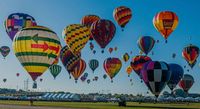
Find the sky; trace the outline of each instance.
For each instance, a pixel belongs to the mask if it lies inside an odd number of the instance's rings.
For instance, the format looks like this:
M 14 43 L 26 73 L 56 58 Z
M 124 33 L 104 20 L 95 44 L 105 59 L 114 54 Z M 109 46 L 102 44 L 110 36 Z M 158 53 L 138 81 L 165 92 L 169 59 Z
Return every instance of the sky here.
M 89 78 L 91 79 L 95 76 L 99 76 L 99 80 L 96 82 L 91 82 L 89 85 L 80 81 L 76 84 L 73 79 L 69 79 L 68 73 L 64 68 L 61 62 L 58 63 L 63 67 L 62 71 L 54 81 L 53 77 L 48 70 L 38 79 L 38 88 L 34 91 L 63 91 L 77 93 L 90 93 L 92 92 L 107 93 L 141 94 L 146 95 L 147 88 L 145 84 L 140 82 L 140 80 L 134 71 L 129 79 L 125 71 L 126 67 L 129 65 L 130 61 L 126 63 L 123 62 L 123 66 L 118 74 L 114 79 L 113 84 L 108 77 L 105 81 L 102 77 L 105 73 L 103 66 L 103 61 L 109 57 L 117 57 L 122 59 L 122 55 L 126 52 L 130 53 L 132 51 L 131 59 L 134 56 L 139 54 L 139 49 L 137 45 L 137 41 L 140 36 L 149 35 L 155 39 L 160 41 L 160 43 L 156 44 L 153 49 L 154 55 L 149 55 L 154 61 L 164 61 L 168 63 L 176 63 L 184 66 L 185 64 L 189 68 L 186 62 L 182 57 L 182 48 L 191 43 L 200 47 L 200 40 L 199 21 L 200 17 L 199 12 L 200 9 L 198 0 L 125 0 L 33 0 L 0 0 L 0 24 L 1 22 L 0 31 L 0 46 L 6 45 L 12 49 L 12 42 L 8 36 L 3 25 L 4 20 L 12 13 L 26 13 L 34 17 L 39 25 L 45 26 L 55 31 L 60 39 L 63 47 L 65 43 L 62 37 L 62 31 L 67 25 L 74 24 L 79 24 L 81 19 L 84 15 L 93 14 L 100 16 L 103 19 L 108 19 L 114 22 L 117 30 L 112 42 L 108 44 L 103 55 L 99 46 L 93 41 L 95 48 L 94 48 L 97 52 L 95 55 L 89 50 L 89 42 L 82 51 L 82 57 L 87 63 L 91 59 L 98 59 L 100 63 L 100 67 L 93 73 L 88 66 L 85 71 L 89 73 Z M 10 53 L 4 60 L 2 56 L 0 58 L 0 88 L 6 88 L 23 89 L 25 80 L 29 79 L 29 89 L 32 90 L 32 80 L 13 53 L 13 49 Z M 179 18 L 179 24 L 175 31 L 170 36 L 166 45 L 164 39 L 154 27 L 152 23 L 152 19 L 156 13 L 167 10 L 175 12 Z M 113 10 L 119 6 L 126 6 L 131 8 L 133 16 L 123 32 L 114 20 L 113 17 Z M 187 72 L 185 68 L 185 73 L 191 74 L 195 78 L 195 83 L 189 92 L 194 93 L 199 93 L 200 88 L 199 79 L 200 76 L 199 58 L 197 63 L 193 69 Z M 115 47 L 119 47 L 117 51 L 109 54 L 107 50 L 110 47 Z M 176 53 L 176 58 L 172 59 L 172 53 Z M 129 80 L 131 77 L 134 81 L 132 86 Z M 3 84 L 3 78 L 7 78 L 7 82 Z M 16 73 L 20 73 L 20 77 L 16 77 Z M 169 91 L 168 86 L 163 90 Z M 43 78 L 43 82 L 39 82 L 40 78 Z

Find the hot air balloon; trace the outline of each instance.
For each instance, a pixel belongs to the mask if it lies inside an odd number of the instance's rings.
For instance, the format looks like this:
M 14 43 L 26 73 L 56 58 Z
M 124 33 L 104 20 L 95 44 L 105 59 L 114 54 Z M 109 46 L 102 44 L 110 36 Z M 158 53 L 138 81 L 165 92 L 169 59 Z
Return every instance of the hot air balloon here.
M 109 43 L 110 43 L 114 36 L 116 31 L 116 28 L 112 21 L 103 19 L 101 19 L 99 20 L 94 22 L 91 27 L 91 32 L 94 39 L 99 45 L 103 50 Z M 102 49 L 102 53 L 104 52 Z
M 182 67 L 180 65 L 176 64 L 169 64 L 169 67 L 171 72 L 171 76 L 169 82 L 167 83 L 168 87 L 172 90 L 170 91 L 173 92 L 173 90 L 179 82 L 183 76 L 184 71 Z
M 113 52 L 113 48 L 110 47 L 108 50 L 110 54 L 111 53 Z
M 44 81 L 42 80 L 44 79 L 40 78 L 40 82 Z
M 82 75 L 80 79 L 82 82 L 86 82 L 84 81 L 88 78 L 84 76 L 84 75 L 83 76 Z
M 190 75 L 188 74 L 184 74 L 182 79 L 181 79 L 179 83 L 179 87 L 183 89 L 187 94 L 189 90 L 192 86 L 194 82 L 194 78 Z
M 3 80 L 4 84 L 7 80 L 5 77 Z
M 158 30 L 156 31 L 159 31 L 165 39 L 167 43 L 167 39 L 171 33 L 175 30 L 178 24 L 178 17 L 174 12 L 168 11 L 163 11 L 158 13 L 157 13 L 153 19 L 153 23 L 154 27 Z
M 114 47 L 114 50 L 117 51 L 118 47 Z
M 174 52 L 172 55 L 172 58 L 176 58 L 176 54 Z
M 89 62 L 89 66 L 90 68 L 93 72 L 98 68 L 99 64 L 98 60 L 94 59 L 91 59 Z
M 138 55 L 138 56 L 133 57 L 131 63 L 130 64 L 132 68 L 136 73 L 139 77 L 140 76 L 141 79 L 141 71 L 143 67 L 143 65 L 147 62 L 151 61 L 151 58 L 147 56 Z
M 10 48 L 7 46 L 2 46 L 0 49 L 1 53 L 4 58 L 10 53 Z
M 23 28 L 34 26 L 36 26 L 37 25 L 35 19 L 31 16 L 27 14 L 23 13 L 13 13 L 12 15 L 11 13 L 5 21 L 4 25 L 7 33 L 11 40 L 13 40 L 16 33 Z
M 129 66 L 126 68 L 126 72 L 128 75 L 129 78 L 130 76 L 130 75 L 132 72 L 132 68 L 133 67 Z
M 141 36 L 137 42 L 138 46 L 142 52 L 146 54 L 147 55 L 152 49 L 154 47 L 155 41 L 151 36 L 142 36 L 142 38 Z
M 183 58 L 187 61 L 190 67 L 193 68 L 196 63 L 196 59 L 198 58 L 199 54 L 199 48 L 196 46 L 191 44 L 185 47 L 184 48 L 182 52 L 182 54 Z
M 90 49 L 93 50 L 94 48 L 94 46 L 91 42 L 90 44 Z
M 122 66 L 122 63 L 120 59 L 118 58 L 107 58 L 104 62 L 104 64 L 103 65 L 106 72 L 111 79 L 111 82 L 114 82 L 112 80 L 119 72 Z
M 58 75 L 59 75 L 60 71 L 61 73 L 62 67 L 59 65 L 54 64 L 49 67 L 50 72 L 54 78 L 55 80 Z
M 93 81 L 98 81 L 98 76 L 95 76 L 93 79 Z
M 20 75 L 20 73 L 16 73 L 16 76 L 19 77 Z
M 71 78 L 70 74 L 70 70 L 71 71 L 73 66 L 77 63 L 78 63 L 81 57 L 81 54 L 80 53 L 76 55 L 71 52 L 68 46 L 64 46 L 61 50 L 60 55 L 60 59 L 62 62 L 65 68 L 68 72 L 70 78 Z
M 86 27 L 86 26 L 79 24 L 73 24 L 69 25 L 63 30 L 62 35 L 63 36 L 66 43 L 72 52 L 72 53 L 76 54 L 75 55 L 80 53 L 80 52 L 84 47 L 88 41 L 90 36 L 90 32 L 89 28 Z
M 90 84 L 91 80 L 89 79 L 87 79 L 87 83 Z
M 158 97 L 160 93 L 165 87 L 167 83 L 170 80 L 171 74 L 170 70 L 169 72 L 169 67 L 167 63 L 163 62 L 155 61 L 151 61 L 147 62 L 143 67 L 142 72 L 142 78 L 146 85 L 153 94 L 158 98 Z
M 128 61 L 130 57 L 128 53 L 125 53 L 122 57 L 125 62 L 127 62 Z
M 103 78 L 106 79 L 107 77 L 106 73 L 105 75 L 104 73 Z
M 82 75 L 86 68 L 86 64 L 84 60 L 82 59 L 80 59 L 78 63 L 75 64 L 70 72 L 74 78 L 76 83 L 77 83 L 78 78 Z
M 96 15 L 88 15 L 84 16 L 81 20 L 81 24 L 88 27 L 89 29 L 91 27 L 92 23 L 93 23 L 98 20 L 100 20 L 100 17 Z M 93 37 L 91 33 L 90 36 L 89 40 L 93 40 Z
M 31 26 L 33 27 L 24 28 L 17 33 L 13 41 L 13 46 L 14 52 L 16 56 L 26 70 L 32 78 L 33 82 L 34 81 L 45 72 L 48 68 L 55 60 L 59 54 L 60 52 L 61 46 L 60 41 L 56 33 L 49 29 L 45 27 L 41 26 Z
M 115 20 L 118 24 L 119 25 L 121 26 L 123 32 L 123 29 L 130 20 L 132 16 L 132 12 L 131 9 L 125 6 L 121 6 L 116 8 L 115 8 L 113 12 L 113 16 Z
M 96 50 L 93 50 L 93 54 L 96 54 Z

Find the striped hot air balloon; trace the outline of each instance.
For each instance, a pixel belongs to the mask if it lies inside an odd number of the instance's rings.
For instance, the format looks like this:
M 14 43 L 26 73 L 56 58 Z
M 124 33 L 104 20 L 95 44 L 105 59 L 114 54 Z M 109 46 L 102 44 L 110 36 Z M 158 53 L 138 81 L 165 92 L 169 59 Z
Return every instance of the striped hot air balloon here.
M 64 29 L 62 34 L 66 43 L 72 52 L 73 53 L 75 54 L 79 54 L 81 51 L 85 46 L 88 41 L 90 36 L 90 32 L 89 28 L 83 25 L 79 24 L 72 24 L 70 25 L 69 25 Z
M 45 72 L 48 68 L 55 60 L 59 54 L 60 52 L 61 46 L 60 41 L 58 37 L 55 32 L 45 27 L 41 26 L 34 26 L 32 27 L 24 28 L 17 33 L 13 41 L 13 46 L 14 52 L 16 56 L 21 63 L 22 65 L 30 75 L 34 81 Z
M 123 29 L 130 20 L 132 16 L 132 12 L 131 9 L 125 6 L 122 6 L 115 8 L 113 12 L 113 16 L 115 20 L 118 24 L 119 25 L 120 25 L 122 29 L 123 31 Z
M 198 47 L 194 45 L 191 44 L 185 47 L 184 48 L 182 52 L 182 54 L 183 58 L 187 61 L 190 67 L 193 68 L 196 63 L 196 61 L 199 55 L 199 47 Z
M 111 82 L 114 82 L 112 80 L 119 72 L 122 66 L 122 63 L 120 59 L 118 58 L 106 58 L 108 59 L 104 60 L 104 65 L 103 63 L 104 69 L 110 78 L 111 78 Z
M 54 78 L 55 80 L 58 75 L 59 75 L 60 71 L 61 73 L 62 67 L 59 65 L 54 64 L 49 67 L 50 72 Z
M 157 13 L 153 19 L 153 23 L 154 27 L 158 30 L 156 31 L 159 31 L 165 39 L 167 43 L 167 39 L 171 33 L 175 30 L 178 24 L 178 15 L 177 17 L 176 13 L 169 11 L 163 11 L 158 13 Z
M 142 36 L 142 38 L 141 36 L 137 42 L 138 46 L 142 52 L 146 54 L 147 56 L 148 54 L 152 49 L 154 47 L 155 41 L 151 36 Z
M 12 13 L 12 15 L 11 13 L 5 21 L 4 25 L 7 33 L 11 40 L 13 40 L 16 33 L 23 28 L 34 26 L 36 26 L 37 25 L 35 19 L 31 16 L 27 14 L 23 13 Z
M 89 66 L 93 72 L 97 69 L 99 65 L 99 61 L 95 59 L 91 59 L 89 62 Z
M 192 86 L 194 82 L 194 78 L 190 75 L 188 74 L 184 74 L 182 79 L 181 79 L 179 83 L 179 87 L 183 89 L 187 94 L 189 90 Z
M 81 58 L 81 54 L 80 53 L 75 55 L 76 54 L 73 54 L 70 50 L 68 46 L 64 46 L 61 50 L 60 55 L 60 59 L 62 62 L 66 70 L 67 70 L 69 74 L 69 76 L 72 69 L 72 68 L 78 61 L 79 63 L 79 61 Z M 71 76 L 70 77 L 71 79 Z
M 78 78 L 82 75 L 86 68 L 86 64 L 84 60 L 82 59 L 80 59 L 78 63 L 75 64 L 70 72 L 74 78 L 76 83 L 77 83 Z

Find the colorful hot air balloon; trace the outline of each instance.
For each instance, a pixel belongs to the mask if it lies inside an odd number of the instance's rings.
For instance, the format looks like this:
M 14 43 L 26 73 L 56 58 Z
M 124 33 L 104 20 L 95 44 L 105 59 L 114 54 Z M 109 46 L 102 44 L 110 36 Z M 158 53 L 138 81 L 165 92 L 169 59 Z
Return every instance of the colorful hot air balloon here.
M 143 67 L 144 64 L 149 61 L 152 61 L 150 57 L 146 56 L 139 55 L 134 57 L 133 56 L 131 63 L 130 64 L 132 68 L 136 73 L 139 77 L 140 76 L 141 79 L 141 71 Z
M 93 72 L 98 68 L 99 64 L 98 60 L 94 59 L 91 59 L 89 62 L 89 66 Z
M 49 67 L 50 72 L 54 78 L 55 80 L 58 75 L 59 75 L 60 71 L 61 73 L 62 67 L 59 65 L 54 64 Z
M 86 68 L 86 64 L 84 60 L 82 59 L 80 59 L 78 63 L 75 64 L 70 72 L 74 78 L 76 83 L 77 83 L 78 78 L 82 75 Z
M 146 54 L 147 55 L 152 49 L 154 47 L 155 41 L 151 36 L 142 36 L 142 38 L 141 36 L 137 42 L 138 46 L 142 52 Z
M 20 73 L 16 73 L 16 76 L 19 77 L 20 75 Z
M 193 68 L 196 63 L 196 61 L 199 55 L 199 48 L 196 46 L 191 44 L 185 47 L 184 48 L 182 52 L 182 54 L 183 58 L 187 61 L 190 67 Z
M 128 75 L 129 78 L 130 76 L 130 75 L 132 72 L 132 67 L 130 66 L 129 65 L 126 69 L 126 71 Z
M 188 74 L 184 74 L 182 79 L 181 79 L 179 83 L 179 87 L 183 89 L 187 94 L 189 90 L 192 86 L 194 82 L 194 78 L 190 75 Z
M 169 67 L 171 72 L 171 76 L 169 82 L 167 83 L 168 87 L 172 90 L 170 91 L 173 92 L 173 90 L 179 82 L 183 76 L 184 72 L 183 68 L 179 65 L 177 64 L 169 64 Z
M 82 82 L 86 82 L 84 81 L 88 78 L 84 76 L 84 75 L 83 76 L 82 75 L 80 79 Z
M 21 13 L 13 13 L 12 15 L 11 13 L 5 21 L 4 25 L 7 33 L 11 40 L 13 40 L 16 33 L 23 28 L 34 26 L 36 26 L 37 25 L 35 19 L 31 16 L 27 14 Z
M 31 26 L 33 27 L 25 28 L 24 28 L 17 33 L 13 41 L 13 46 L 14 52 L 16 56 L 26 70 L 32 78 L 34 82 L 37 78 L 37 77 L 42 75 L 55 60 L 59 54 L 60 52 L 61 46 L 60 41 L 56 33 L 49 29 L 45 27 L 39 26 Z
M 130 57 L 128 53 L 125 53 L 122 57 L 125 63 L 126 62 L 128 61 Z
M 79 24 L 72 24 L 70 25 L 69 25 L 63 30 L 62 35 L 63 36 L 66 43 L 72 52 L 72 53 L 76 54 L 80 53 L 80 52 L 84 47 L 88 41 L 89 39 L 90 32 L 89 28 L 86 27 L 86 26 Z
M 157 13 L 153 19 L 153 23 L 154 27 L 158 30 L 156 31 L 159 31 L 165 39 L 167 42 L 167 39 L 171 33 L 175 30 L 178 24 L 178 17 L 174 12 L 168 11 L 163 11 L 158 13 Z
M 116 28 L 112 21 L 103 19 L 101 19 L 97 21 L 92 24 L 91 28 L 91 32 L 94 39 L 99 45 L 103 50 L 109 43 L 110 43 L 114 36 L 116 31 Z M 102 49 L 102 53 L 104 52 Z
M 91 42 L 90 44 L 90 49 L 93 50 L 94 48 L 94 46 Z
M 106 72 L 111 79 L 111 83 L 112 81 L 112 80 L 119 72 L 122 66 L 122 63 L 120 59 L 118 58 L 107 58 L 104 62 L 104 64 L 103 65 Z
M 110 54 L 111 53 L 113 52 L 113 48 L 110 47 L 108 50 Z
M 113 16 L 115 20 L 118 24 L 119 25 L 120 25 L 122 29 L 123 31 L 123 29 L 130 20 L 132 16 L 132 12 L 131 9 L 125 6 L 122 6 L 115 8 L 113 12 Z
M 88 15 L 84 16 L 81 20 L 81 24 L 83 24 L 83 25 L 88 27 L 90 30 L 90 28 L 92 24 L 93 23 L 98 20 L 100 19 L 100 17 L 96 15 Z M 89 40 L 93 40 L 93 37 L 91 33 L 90 36 Z
M 10 48 L 7 46 L 2 46 L 0 49 L 0 51 L 3 57 L 5 58 L 10 52 Z
M 170 79 L 171 75 L 171 72 L 169 71 L 169 67 L 167 63 L 163 62 L 155 61 L 151 61 L 147 62 L 143 67 L 142 72 L 142 78 L 145 83 L 151 92 L 157 97 L 158 97 L 160 93 L 165 87 L 167 83 Z
M 76 55 L 71 52 L 68 46 L 64 46 L 61 50 L 60 55 L 60 59 L 62 62 L 65 68 L 68 72 L 71 79 L 70 72 L 71 71 L 73 66 L 77 63 L 78 63 L 81 58 L 81 54 L 80 53 Z

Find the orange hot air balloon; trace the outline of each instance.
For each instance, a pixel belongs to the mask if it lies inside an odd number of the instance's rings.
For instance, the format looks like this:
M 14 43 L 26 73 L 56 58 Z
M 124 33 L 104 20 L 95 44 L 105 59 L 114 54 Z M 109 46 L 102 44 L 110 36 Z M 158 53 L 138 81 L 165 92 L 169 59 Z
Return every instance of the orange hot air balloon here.
M 178 24 L 178 15 L 177 17 L 176 13 L 169 11 L 163 11 L 158 13 L 157 13 L 153 19 L 153 23 L 154 27 L 158 30 L 156 31 L 159 31 L 165 39 L 166 41 L 167 39 L 171 33 L 175 30 Z
M 113 16 L 115 20 L 118 24 L 119 25 L 121 26 L 123 32 L 123 29 L 130 20 L 132 16 L 132 12 L 130 8 L 124 6 L 120 6 L 120 7 L 115 8 L 113 12 Z
M 133 67 L 129 66 L 126 68 L 126 71 L 128 75 L 128 77 L 130 77 L 130 73 L 131 74 L 133 69 L 131 68 Z

